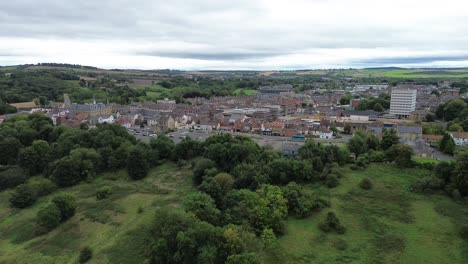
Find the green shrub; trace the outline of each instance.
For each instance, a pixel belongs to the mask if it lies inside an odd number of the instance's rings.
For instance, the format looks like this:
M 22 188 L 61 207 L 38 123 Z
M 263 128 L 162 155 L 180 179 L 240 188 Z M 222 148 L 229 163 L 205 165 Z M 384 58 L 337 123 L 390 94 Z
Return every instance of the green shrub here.
M 438 191 L 442 190 L 444 187 L 444 180 L 436 177 L 425 177 L 420 179 L 419 179 L 413 183 L 411 187 L 414 191 L 423 193 L 427 194 L 431 194 Z
M 355 162 L 356 165 L 361 168 L 366 168 L 369 164 L 369 158 L 368 160 L 367 156 L 360 156 Z
M 326 179 L 325 183 L 329 188 L 333 188 L 337 187 L 339 183 L 337 177 L 333 175 L 329 175 Z
M 137 210 L 138 215 L 139 214 L 144 212 L 144 210 L 142 206 L 139 206 Z
M 367 178 L 363 179 L 360 183 L 359 186 L 361 189 L 368 190 L 372 189 L 373 185 L 371 181 Z
M 465 240 L 468 240 L 468 225 L 465 225 L 461 227 L 459 233 L 461 238 Z
M 385 153 L 381 151 L 372 151 L 369 156 L 369 161 L 372 162 L 376 163 L 380 163 L 385 161 Z
M 0 172 L 0 191 L 6 189 L 15 187 L 26 182 L 27 178 L 22 169 L 17 167 L 12 167 Z
M 96 196 L 97 200 L 101 200 L 109 197 L 112 193 L 112 188 L 109 186 L 104 186 L 100 188 L 96 191 Z
M 61 222 L 63 222 L 67 220 L 72 217 L 75 213 L 76 207 L 76 201 L 75 197 L 71 194 L 67 193 L 56 194 L 52 199 L 52 202 L 57 206 L 60 211 L 61 215 Z
M 338 234 L 344 234 L 345 232 L 346 231 L 344 226 L 342 226 L 339 220 L 334 212 L 329 212 L 325 221 L 319 224 L 319 228 L 324 232 L 329 232 L 334 231 Z
M 79 259 L 79 263 L 85 263 L 89 261 L 92 257 L 92 253 L 93 255 L 91 248 L 87 247 L 84 247 L 80 252 Z
M 25 184 L 20 184 L 22 185 L 17 186 L 11 195 L 9 200 L 12 207 L 21 208 L 25 208 L 33 204 L 36 200 L 37 199 L 34 192 L 31 187 Z
M 31 187 L 37 197 L 39 197 L 47 195 L 53 192 L 57 189 L 57 186 L 50 180 L 46 178 L 42 177 L 34 177 L 30 179 L 29 179 L 27 183 L 27 185 Z
M 59 225 L 61 220 L 61 215 L 60 211 L 57 206 L 53 203 L 49 203 L 49 204 L 38 211 L 36 221 L 37 228 L 36 231 L 37 234 L 45 234 Z

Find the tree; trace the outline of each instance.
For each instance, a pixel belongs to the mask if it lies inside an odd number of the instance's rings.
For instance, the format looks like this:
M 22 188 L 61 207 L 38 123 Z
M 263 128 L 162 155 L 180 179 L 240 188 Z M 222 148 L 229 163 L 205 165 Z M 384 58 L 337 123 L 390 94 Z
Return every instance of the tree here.
M 205 151 L 204 157 L 205 157 L 215 162 L 217 166 L 221 169 L 225 171 L 228 171 L 231 165 L 231 162 L 229 154 L 229 149 L 223 144 L 219 143 L 209 144 Z
M 315 211 L 319 211 L 323 208 L 327 206 L 327 203 L 323 200 L 308 193 L 304 191 L 302 187 L 293 182 L 289 183 L 289 184 L 282 188 L 284 195 L 284 197 L 287 201 L 287 203 L 289 214 L 294 214 L 299 217 L 303 218 L 311 215 Z
M 365 140 L 361 135 L 356 133 L 348 142 L 348 147 L 350 151 L 356 155 L 357 158 L 360 154 L 361 154 L 366 152 L 365 146 Z
M 56 205 L 60 212 L 61 217 L 59 221 L 63 222 L 74 216 L 76 209 L 76 199 L 74 195 L 67 193 L 61 193 L 54 196 L 51 201 Z
M 267 182 L 267 176 L 261 173 L 259 168 L 254 164 L 244 164 L 246 163 L 237 165 L 233 170 L 232 173 L 235 179 L 235 187 L 239 189 L 244 189 L 242 188 L 248 189 L 255 190 L 262 184 Z
M 204 158 L 200 158 L 195 162 L 193 170 L 193 182 L 197 185 L 201 184 L 203 180 L 203 178 L 207 173 L 208 170 L 214 168 L 215 164 L 212 160 Z
M 69 157 L 66 157 L 54 162 L 51 167 L 51 178 L 57 185 L 61 187 L 65 187 L 72 186 L 78 184 L 82 180 L 81 169 L 80 163 L 76 161 Z
M 426 114 L 425 118 L 424 118 L 426 122 L 434 122 L 436 119 L 436 115 L 432 113 L 427 113 L 429 114 Z
M 37 199 L 34 192 L 31 187 L 26 184 L 22 184 L 18 186 L 17 186 L 13 192 L 12 193 L 9 200 L 12 207 L 21 208 L 25 208 L 33 204 L 36 200 Z
M 443 152 L 449 154 L 453 154 L 455 149 L 455 143 L 453 139 L 448 133 L 444 133 L 444 135 L 442 139 L 440 140 L 439 145 L 439 149 Z
M 129 153 L 128 156 L 127 165 L 127 169 L 129 177 L 134 180 L 138 180 L 144 178 L 148 173 L 149 169 L 149 165 L 142 150 L 139 148 L 134 147 Z
M 19 159 L 19 164 L 28 171 L 29 175 L 33 175 L 41 173 L 44 171 L 48 164 L 48 156 L 50 149 L 49 145 L 46 141 L 40 140 L 33 141 L 33 145 L 25 148 L 20 152 Z
M 165 135 L 159 135 L 156 139 L 152 139 L 150 142 L 150 146 L 157 151 L 160 159 L 172 159 L 173 154 L 175 147 L 175 145 L 171 138 Z
M 216 207 L 214 200 L 208 195 L 200 192 L 195 192 L 197 193 L 192 193 L 186 196 L 184 200 L 184 207 L 186 211 L 192 213 L 200 219 L 200 220 L 205 221 L 211 224 L 216 225 L 218 224 L 220 219 L 221 213 Z
M 322 231 L 327 232 L 335 231 L 339 234 L 344 234 L 346 230 L 344 226 L 342 226 L 338 218 L 334 212 L 329 212 L 325 221 L 320 224 L 319 227 Z
M 22 147 L 22 145 L 19 140 L 13 137 L 9 137 L 2 139 L 0 142 L 0 165 L 16 164 L 14 163 L 16 163 L 19 152 Z
M 37 214 L 36 221 L 37 228 L 36 231 L 39 234 L 45 234 L 59 225 L 61 221 L 61 213 L 58 207 L 53 203 L 49 203 L 44 207 L 39 210 Z
M 199 185 L 200 190 L 208 194 L 215 202 L 218 208 L 224 208 L 224 202 L 226 194 L 233 188 L 234 182 L 234 178 L 230 175 L 226 173 L 220 173 L 213 177 L 209 177 L 205 178 L 200 186 Z
M 381 142 L 381 148 L 384 150 L 386 150 L 392 146 L 398 144 L 399 142 L 399 138 L 395 129 L 393 129 L 393 128 L 389 130 L 385 129 L 383 130 L 383 134 Z
M 288 210 L 287 209 L 287 200 L 283 197 L 283 193 L 279 187 L 271 185 L 262 185 L 257 191 L 257 192 L 261 199 L 260 202 L 260 206 L 255 210 L 255 214 L 258 221 L 253 226 L 257 225 L 258 231 L 263 230 L 266 228 L 270 228 L 276 233 L 281 235 L 284 231 L 284 220 L 286 219 Z
M 463 132 L 464 131 L 462 126 L 460 124 L 456 123 L 452 123 L 449 122 L 448 126 L 447 124 L 447 131 L 459 132 Z
M 455 173 L 456 177 L 454 182 L 456 187 L 459 191 L 462 197 L 468 196 L 468 148 L 464 148 L 456 153 L 455 158 Z
M 175 158 L 178 159 L 189 160 L 195 157 L 200 155 L 202 152 L 202 143 L 198 141 L 194 140 L 189 137 L 185 137 L 181 142 L 176 145 L 175 150 Z
M 466 103 L 461 99 L 457 99 L 449 102 L 443 109 L 443 116 L 446 121 L 451 121 L 459 116 L 459 115 L 463 110 L 466 106 Z
M 344 128 L 343 133 L 346 134 L 351 134 L 351 125 L 348 123 L 347 122 L 344 126 Z
M 223 246 L 223 233 L 221 228 L 215 227 L 208 223 L 201 221 L 191 214 L 172 208 L 163 208 L 157 210 L 151 228 L 151 238 L 150 245 L 147 249 L 147 259 L 150 264 L 163 263 L 175 264 L 178 263 L 223 263 L 226 257 L 221 250 Z
M 13 188 L 17 186 L 26 182 L 27 178 L 24 172 L 21 168 L 17 167 L 13 167 L 11 168 L 7 168 L 3 171 L 0 172 L 0 191 L 9 188 Z
M 412 166 L 412 162 L 411 158 L 413 153 L 413 149 L 410 146 L 402 144 L 396 144 L 386 150 L 385 154 L 388 161 L 394 161 L 398 166 L 403 167 L 410 167 Z
M 374 111 L 381 112 L 385 110 L 383 106 L 379 103 L 376 103 L 373 108 Z

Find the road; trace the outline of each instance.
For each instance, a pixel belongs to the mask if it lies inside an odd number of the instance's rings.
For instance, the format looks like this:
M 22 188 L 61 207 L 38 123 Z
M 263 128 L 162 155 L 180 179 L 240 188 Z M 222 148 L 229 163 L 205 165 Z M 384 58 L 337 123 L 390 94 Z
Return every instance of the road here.
M 268 145 L 274 148 L 274 149 L 281 150 L 284 142 L 290 141 L 290 138 L 286 137 L 261 135 L 245 133 L 236 132 L 218 131 L 194 130 L 180 129 L 176 131 L 168 134 L 168 135 L 176 144 L 183 140 L 186 137 L 190 137 L 195 140 L 203 141 L 207 138 L 213 135 L 221 133 L 228 133 L 234 135 L 238 135 L 250 137 L 254 141 L 260 146 L 264 146 Z M 133 129 L 128 131 L 137 138 L 145 142 L 149 142 L 152 137 L 148 136 L 153 132 L 146 128 L 139 128 Z M 341 135 L 341 138 L 327 139 L 315 139 L 322 142 L 339 143 L 343 143 L 348 141 L 351 136 L 349 135 Z M 299 144 L 304 144 L 301 142 L 296 142 Z

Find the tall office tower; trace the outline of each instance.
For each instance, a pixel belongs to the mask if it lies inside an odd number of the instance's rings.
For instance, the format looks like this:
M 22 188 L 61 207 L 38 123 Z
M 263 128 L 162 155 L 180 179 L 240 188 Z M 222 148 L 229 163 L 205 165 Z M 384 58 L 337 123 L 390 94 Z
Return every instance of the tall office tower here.
M 416 110 L 416 103 L 417 91 L 416 89 L 399 87 L 392 88 L 390 108 L 390 114 L 400 117 L 408 117 L 412 112 Z

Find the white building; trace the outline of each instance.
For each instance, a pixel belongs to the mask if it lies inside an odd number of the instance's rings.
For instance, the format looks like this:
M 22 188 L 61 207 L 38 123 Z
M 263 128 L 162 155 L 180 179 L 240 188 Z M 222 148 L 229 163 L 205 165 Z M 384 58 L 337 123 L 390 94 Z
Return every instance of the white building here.
M 455 145 L 459 146 L 463 146 L 468 145 L 468 132 L 450 132 L 450 134 L 453 139 L 455 143 Z
M 113 124 L 115 120 L 113 116 L 112 115 L 107 118 L 99 117 L 98 119 L 98 123 L 101 124 L 105 123 L 109 124 Z
M 416 102 L 417 90 L 410 88 L 401 88 L 397 87 L 392 89 L 391 98 L 390 110 L 390 114 L 400 117 L 408 117 L 411 112 L 415 111 L 416 107 Z

